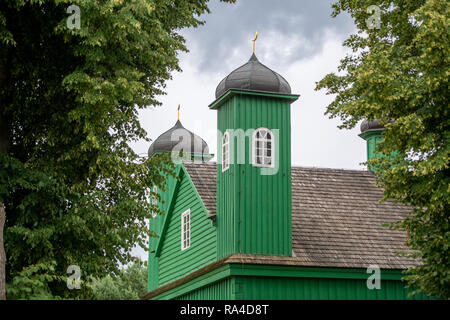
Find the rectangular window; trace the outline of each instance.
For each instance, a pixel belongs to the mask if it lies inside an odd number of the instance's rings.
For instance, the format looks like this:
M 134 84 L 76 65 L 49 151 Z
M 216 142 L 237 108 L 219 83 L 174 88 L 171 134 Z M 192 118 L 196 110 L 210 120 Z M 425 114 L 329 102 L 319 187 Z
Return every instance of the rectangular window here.
M 222 172 L 223 172 L 229 169 L 230 159 L 229 161 L 230 153 L 230 144 L 228 131 L 227 133 L 226 131 L 222 139 Z
M 183 213 L 181 217 L 181 250 L 184 250 L 190 247 L 190 209 L 189 209 Z

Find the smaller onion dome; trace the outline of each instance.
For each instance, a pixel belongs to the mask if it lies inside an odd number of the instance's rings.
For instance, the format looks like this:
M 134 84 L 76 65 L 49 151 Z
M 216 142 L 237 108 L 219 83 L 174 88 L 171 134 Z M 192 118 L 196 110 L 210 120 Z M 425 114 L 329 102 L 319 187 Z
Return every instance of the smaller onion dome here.
M 207 144 L 202 138 L 190 131 L 183 127 L 180 121 L 178 120 L 173 127 L 162 134 L 152 143 L 148 151 L 148 156 L 150 157 L 159 152 L 163 152 L 182 151 L 190 154 L 199 155 L 209 155 L 209 149 Z M 174 151 L 175 145 L 176 149 Z
M 377 130 L 381 130 L 384 129 L 384 126 L 380 124 L 380 121 L 378 120 L 374 120 L 370 121 L 364 120 L 361 124 L 360 129 L 362 134 L 363 133 L 367 131 Z
M 279 74 L 259 62 L 255 54 L 253 53 L 249 61 L 245 64 L 231 72 L 231 73 L 220 82 L 216 89 L 215 95 L 217 99 L 230 89 L 240 89 L 265 92 L 291 94 L 291 88 L 288 82 Z

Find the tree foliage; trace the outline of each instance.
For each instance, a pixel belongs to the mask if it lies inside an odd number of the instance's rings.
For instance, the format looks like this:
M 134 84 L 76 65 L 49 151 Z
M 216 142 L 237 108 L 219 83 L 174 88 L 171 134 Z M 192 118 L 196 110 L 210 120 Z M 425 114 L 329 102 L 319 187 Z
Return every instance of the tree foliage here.
M 54 274 L 56 262 L 52 261 L 48 263 L 41 262 L 35 265 L 31 265 L 26 267 L 14 277 L 7 287 L 8 299 L 33 300 L 52 300 L 57 299 L 60 297 L 53 296 L 50 289 L 49 284 L 55 282 L 63 282 L 65 277 L 59 276 L 55 276 Z
M 377 145 L 377 152 L 384 155 L 368 162 L 377 170 L 380 186 L 384 188 L 386 199 L 395 199 L 413 207 L 404 220 L 395 224 L 396 228 L 405 229 L 409 234 L 407 245 L 417 251 L 415 255 L 424 263 L 410 271 L 409 284 L 428 294 L 450 299 L 450 181 L 449 157 L 450 149 L 449 85 L 450 33 L 450 8 L 446 0 L 396 0 L 392 1 L 340 0 L 333 5 L 333 17 L 346 10 L 352 16 L 358 29 L 357 34 L 352 35 L 343 43 L 353 51 L 342 59 L 339 68 L 340 74 L 330 73 L 318 83 L 316 89 L 326 88 L 328 94 L 337 95 L 326 110 L 330 117 L 340 117 L 343 121 L 342 128 L 352 128 L 362 119 L 379 119 L 387 127 L 383 132 L 383 141 Z M 371 28 L 367 21 L 374 12 L 367 12 L 367 8 L 375 3 L 381 10 L 381 23 L 379 28 Z
M 0 79 L 4 84 L 0 88 L 0 200 L 6 207 L 6 220 L 4 237 L 7 260 L 7 281 L 14 284 L 14 278 L 29 271 L 30 266 L 55 262 L 55 266 L 46 269 L 46 274 L 53 277 L 65 275 L 68 265 L 79 265 L 83 276 L 99 276 L 119 270 L 117 265 L 131 262 L 131 249 L 137 244 L 146 249 L 149 232 L 146 223 L 152 211 L 159 212 L 148 200 L 151 185 L 158 185 L 164 190 L 165 175 L 174 172 L 163 155 L 143 160 L 129 147 L 128 142 L 148 138 L 138 119 L 138 110 L 151 105 L 158 105 L 157 96 L 163 94 L 165 83 L 174 71 L 180 71 L 177 54 L 187 50 L 179 29 L 201 25 L 199 15 L 208 11 L 207 0 L 2 0 L 0 4 Z M 81 28 L 68 29 L 66 9 L 71 5 L 79 5 Z M 51 295 L 66 297 L 81 295 L 79 290 L 68 291 L 64 284 L 51 282 L 48 288 Z M 16 291 L 11 291 L 12 296 L 22 296 Z
M 89 284 L 96 299 L 103 300 L 139 300 L 147 291 L 147 264 L 140 261 L 136 261 L 123 269 L 121 269 L 117 275 L 109 275 L 109 274 L 102 278 L 94 278 Z

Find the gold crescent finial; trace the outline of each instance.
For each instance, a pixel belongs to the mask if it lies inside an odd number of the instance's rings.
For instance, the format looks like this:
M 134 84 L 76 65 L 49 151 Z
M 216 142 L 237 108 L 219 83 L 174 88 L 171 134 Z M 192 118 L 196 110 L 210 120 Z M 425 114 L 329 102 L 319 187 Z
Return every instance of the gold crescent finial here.
M 180 106 L 180 104 L 178 104 L 178 109 L 177 107 L 178 111 L 178 120 L 179 120 Z
M 253 43 L 253 54 L 255 51 L 255 43 L 258 37 L 258 33 L 256 31 L 255 37 L 252 39 Z

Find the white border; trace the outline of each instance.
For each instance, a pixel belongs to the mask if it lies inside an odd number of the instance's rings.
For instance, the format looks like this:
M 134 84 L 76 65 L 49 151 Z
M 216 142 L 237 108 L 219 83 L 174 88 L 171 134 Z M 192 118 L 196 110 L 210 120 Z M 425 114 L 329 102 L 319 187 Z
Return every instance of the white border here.
M 269 129 L 264 127 L 261 127 L 256 129 L 253 133 L 252 138 L 252 165 L 255 167 L 261 167 L 274 168 L 275 166 L 275 141 L 273 132 Z M 265 130 L 269 132 L 271 136 L 270 143 L 271 141 L 271 165 L 261 164 L 257 164 L 256 161 L 256 145 L 255 141 L 257 132 L 261 130 Z
M 228 170 L 230 166 L 230 136 L 227 130 L 222 137 L 221 146 L 221 156 L 222 172 L 224 172 Z M 228 150 L 227 155 L 227 165 L 225 168 L 223 165 L 224 160 L 223 153 L 223 142 L 225 138 L 226 136 L 228 140 L 227 145 Z
M 181 249 L 182 251 L 190 247 L 191 243 L 191 224 L 190 213 L 190 209 L 189 209 L 182 213 L 181 218 Z M 184 246 L 184 218 L 185 216 L 189 216 L 189 245 L 185 247 Z

